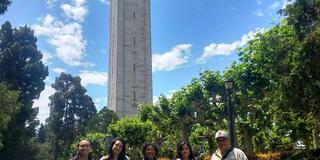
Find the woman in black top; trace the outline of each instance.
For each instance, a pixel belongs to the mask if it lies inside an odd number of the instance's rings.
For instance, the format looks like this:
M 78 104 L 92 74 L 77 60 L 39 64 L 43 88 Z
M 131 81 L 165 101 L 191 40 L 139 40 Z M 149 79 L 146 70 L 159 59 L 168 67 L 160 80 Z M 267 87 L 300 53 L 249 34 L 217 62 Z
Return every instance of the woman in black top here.
M 144 145 L 142 149 L 143 159 L 144 160 L 157 160 L 158 156 L 158 153 L 159 151 L 156 145 L 149 143 L 148 143 Z
M 195 157 L 194 157 L 192 149 L 189 143 L 184 141 L 180 143 L 177 148 L 177 159 L 184 160 L 195 160 Z

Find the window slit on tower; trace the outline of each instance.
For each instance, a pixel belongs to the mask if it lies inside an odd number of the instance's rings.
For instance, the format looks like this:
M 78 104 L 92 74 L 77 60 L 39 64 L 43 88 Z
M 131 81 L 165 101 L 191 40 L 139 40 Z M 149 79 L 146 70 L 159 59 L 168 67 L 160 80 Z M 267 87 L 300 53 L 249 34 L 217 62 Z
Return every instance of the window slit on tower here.
M 137 65 L 133 64 L 133 71 L 135 75 L 136 70 L 136 66 Z
M 133 39 L 133 45 L 135 48 L 136 41 L 134 36 Z

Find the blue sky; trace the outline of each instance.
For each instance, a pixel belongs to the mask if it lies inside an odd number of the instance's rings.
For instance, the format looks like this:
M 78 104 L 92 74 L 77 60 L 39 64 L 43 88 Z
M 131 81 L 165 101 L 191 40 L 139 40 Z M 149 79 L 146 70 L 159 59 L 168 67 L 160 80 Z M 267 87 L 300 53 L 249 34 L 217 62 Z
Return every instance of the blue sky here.
M 236 49 L 245 45 L 257 33 L 271 27 L 281 19 L 277 12 L 289 2 L 285 0 L 151 0 L 151 7 L 153 83 L 153 93 L 154 99 L 161 94 L 168 95 L 186 85 L 203 70 L 223 71 L 233 62 L 238 60 Z M 108 0 L 14 0 L 6 13 L 0 19 L 1 24 L 8 20 L 15 27 L 27 25 L 33 29 L 38 39 L 38 48 L 44 55 L 43 61 L 49 68 L 49 75 L 46 80 L 46 86 L 39 99 L 35 101 L 34 106 L 39 106 L 39 113 L 38 117 L 42 123 L 49 114 L 48 97 L 55 92 L 50 86 L 58 75 L 62 72 L 81 77 L 83 86 L 87 89 L 87 94 L 92 97 L 98 110 L 107 105 L 108 69 L 109 17 L 110 4 Z

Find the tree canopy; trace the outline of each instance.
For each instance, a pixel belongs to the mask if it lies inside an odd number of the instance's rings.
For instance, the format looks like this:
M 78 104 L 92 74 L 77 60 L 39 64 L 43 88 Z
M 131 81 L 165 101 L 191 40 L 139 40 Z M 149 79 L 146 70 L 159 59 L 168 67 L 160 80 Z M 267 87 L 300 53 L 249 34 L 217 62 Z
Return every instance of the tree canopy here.
M 7 9 L 10 5 L 11 4 L 11 0 L 1 0 L 0 3 L 0 15 L 4 14 L 7 10 Z
M 69 156 L 70 147 L 73 142 L 77 137 L 85 134 L 85 128 L 86 124 L 96 113 L 96 109 L 94 104 L 91 98 L 86 93 L 86 89 L 81 85 L 79 76 L 75 77 L 69 74 L 61 73 L 52 86 L 56 91 L 53 95 L 49 97 L 50 101 L 50 115 L 48 119 L 48 126 L 52 136 L 50 137 L 53 148 L 52 147 L 53 159 L 55 159 Z
M 34 35 L 34 33 L 28 26 L 24 26 L 17 28 L 12 28 L 10 22 L 6 22 L 1 26 L 0 33 L 0 82 L 5 82 L 11 91 L 19 91 L 19 96 L 18 100 L 21 105 L 18 111 L 12 118 L 4 137 L 4 147 L 1 153 L 0 157 L 14 159 L 19 159 L 22 153 L 29 154 L 35 152 L 30 150 L 34 147 L 28 147 L 29 143 L 34 143 L 30 141 L 35 135 L 35 128 L 38 124 L 38 122 L 35 118 L 38 112 L 37 108 L 32 108 L 33 100 L 39 97 L 40 93 L 44 88 L 44 80 L 48 74 L 48 68 L 44 66 L 41 60 L 42 56 L 41 52 L 38 50 L 36 45 L 37 39 Z M 31 160 L 32 156 L 30 156 Z

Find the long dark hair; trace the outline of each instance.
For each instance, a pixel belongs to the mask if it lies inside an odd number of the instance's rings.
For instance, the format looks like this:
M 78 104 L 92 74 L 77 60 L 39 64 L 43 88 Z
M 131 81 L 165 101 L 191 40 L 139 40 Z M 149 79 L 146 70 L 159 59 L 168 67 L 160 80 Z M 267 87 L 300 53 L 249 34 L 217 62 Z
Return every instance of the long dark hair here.
M 191 146 L 189 142 L 183 141 L 179 144 L 178 143 L 177 150 L 177 158 L 182 158 L 182 154 L 181 154 L 183 146 L 186 145 L 188 146 L 190 154 L 189 155 L 189 160 L 195 160 L 195 159 Z
M 113 160 L 114 157 L 112 149 L 114 144 L 117 142 L 115 141 L 119 141 L 122 142 L 122 149 L 119 155 L 119 160 L 126 160 L 126 149 L 125 142 L 124 140 L 120 138 L 117 138 L 113 140 L 110 145 L 108 151 L 108 158 L 109 160 Z
M 146 154 L 146 150 L 148 146 L 152 146 L 153 147 L 155 151 L 155 155 L 154 160 L 157 160 L 159 151 L 158 147 L 154 144 L 150 143 L 145 143 L 147 144 L 144 144 L 142 148 L 142 152 L 144 160 L 147 160 Z

